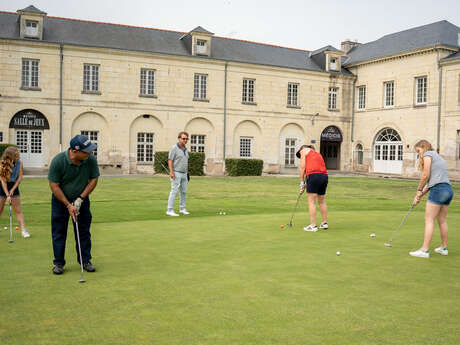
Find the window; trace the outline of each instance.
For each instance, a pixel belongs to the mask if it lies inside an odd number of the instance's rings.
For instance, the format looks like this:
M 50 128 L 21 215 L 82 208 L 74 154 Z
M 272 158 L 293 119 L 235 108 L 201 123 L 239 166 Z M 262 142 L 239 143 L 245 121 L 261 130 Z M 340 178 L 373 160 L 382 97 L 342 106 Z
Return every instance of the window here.
M 205 100 L 207 97 L 207 75 L 203 74 L 195 74 L 194 79 L 194 99 L 197 100 Z
M 375 145 L 375 160 L 379 160 L 381 159 L 380 154 L 381 150 L 380 152 L 381 146 L 379 145 Z
M 81 134 L 87 136 L 93 143 L 97 144 L 98 140 L 98 131 L 83 130 L 82 129 Z M 93 153 L 95 157 L 97 157 L 97 153 L 99 146 L 98 144 L 98 147 L 91 153 Z
M 459 159 L 460 161 L 460 130 L 457 130 L 457 159 Z
M 199 38 L 196 42 L 196 53 L 199 54 L 206 54 L 207 52 L 206 43 L 208 43 L 204 40 L 199 40 Z
M 288 83 L 288 88 L 287 105 L 290 106 L 298 106 L 298 88 L 299 84 L 295 83 Z
M 26 20 L 25 27 L 25 35 L 28 36 L 33 37 L 37 37 L 38 35 L 38 22 L 34 21 Z
M 191 135 L 191 143 L 190 141 L 191 152 L 205 152 L 205 135 Z
M 26 59 L 22 59 L 22 87 L 29 88 L 37 88 L 39 85 L 39 60 Z
M 295 153 L 296 139 L 292 138 L 286 138 L 285 141 L 285 166 L 295 166 Z
M 153 162 L 153 145 L 154 133 L 141 132 L 137 132 L 137 162 L 140 163 L 146 163 Z
M 362 86 L 358 87 L 358 110 L 365 110 L 366 106 L 366 86 Z
M 329 66 L 330 70 L 334 70 L 334 71 L 338 70 L 337 65 L 337 58 L 330 58 L 330 64 Z
M 385 82 L 384 85 L 384 107 L 393 107 L 394 105 L 394 81 L 389 81 L 391 82 Z
M 140 94 L 143 95 L 154 95 L 155 91 L 154 85 L 155 77 L 155 70 L 149 69 L 141 69 L 140 82 Z
M 240 157 L 251 157 L 252 155 L 252 138 L 250 137 L 240 137 Z
M 361 144 L 357 144 L 356 148 L 357 156 L 357 164 L 362 165 L 363 163 L 363 146 Z
M 427 100 L 427 77 L 425 76 L 423 77 L 419 77 L 415 78 L 416 82 L 416 102 L 415 100 L 416 105 L 425 104 L 426 104 Z
M 330 87 L 329 89 L 328 98 L 328 109 L 331 110 L 336 110 L 337 108 L 337 100 L 338 88 L 334 87 Z
M 84 91 L 95 92 L 99 91 L 99 65 L 85 64 L 84 63 L 83 85 L 83 89 Z
M 0 132 L 0 142 L 3 142 L 3 132 Z
M 254 103 L 254 90 L 255 80 L 253 79 L 243 79 L 242 101 L 244 103 Z

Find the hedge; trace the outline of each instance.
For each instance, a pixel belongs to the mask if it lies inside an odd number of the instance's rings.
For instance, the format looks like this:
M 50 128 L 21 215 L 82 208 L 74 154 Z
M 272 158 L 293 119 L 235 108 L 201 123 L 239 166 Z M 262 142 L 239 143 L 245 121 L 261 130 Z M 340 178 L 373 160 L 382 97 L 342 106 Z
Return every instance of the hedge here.
M 261 176 L 263 168 L 263 160 L 255 159 L 237 159 L 229 158 L 225 160 L 226 169 L 226 173 L 231 176 Z
M 205 175 L 204 170 L 205 154 L 197 152 L 189 152 L 188 171 L 190 175 L 197 176 L 201 176 Z M 168 169 L 168 159 L 169 151 L 155 151 L 154 169 L 155 173 L 160 173 L 169 174 L 169 172 L 164 169 L 161 163 Z
M 15 146 L 17 145 L 9 144 L 0 144 L 0 158 L 3 154 L 3 153 L 7 147 L 11 146 Z

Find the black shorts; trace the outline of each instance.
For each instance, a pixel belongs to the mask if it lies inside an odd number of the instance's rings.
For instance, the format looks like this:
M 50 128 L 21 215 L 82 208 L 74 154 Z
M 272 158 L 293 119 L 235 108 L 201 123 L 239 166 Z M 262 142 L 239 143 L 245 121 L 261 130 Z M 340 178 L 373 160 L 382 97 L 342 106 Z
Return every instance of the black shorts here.
M 13 197 L 18 197 L 20 196 L 19 187 L 20 186 L 18 186 L 13 193 Z M 15 182 L 7 182 L 7 188 L 9 192 L 13 186 L 14 186 Z M 3 190 L 0 185 L 0 197 L 2 198 L 6 198 L 6 196 Z
M 315 174 L 312 174 L 308 176 L 307 177 L 307 193 L 314 193 L 320 195 L 325 195 L 328 183 L 328 175 L 319 173 Z

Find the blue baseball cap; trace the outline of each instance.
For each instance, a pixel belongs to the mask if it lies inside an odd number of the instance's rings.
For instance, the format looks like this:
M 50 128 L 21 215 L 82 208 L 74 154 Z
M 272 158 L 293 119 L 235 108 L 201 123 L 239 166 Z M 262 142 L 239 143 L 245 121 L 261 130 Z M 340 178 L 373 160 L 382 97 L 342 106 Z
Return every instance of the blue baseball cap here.
M 84 135 L 77 135 L 71 139 L 70 144 L 70 148 L 74 150 L 81 151 L 86 153 L 90 153 L 96 149 L 98 145 L 90 141 L 88 137 Z

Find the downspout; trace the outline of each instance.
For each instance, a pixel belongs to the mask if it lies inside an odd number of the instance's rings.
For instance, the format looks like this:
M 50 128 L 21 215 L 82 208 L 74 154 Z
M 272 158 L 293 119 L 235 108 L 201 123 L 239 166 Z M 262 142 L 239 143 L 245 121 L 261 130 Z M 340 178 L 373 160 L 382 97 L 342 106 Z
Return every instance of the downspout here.
M 223 172 L 225 172 L 225 168 L 226 150 L 226 130 L 227 110 L 227 74 L 228 62 L 225 63 L 224 85 L 224 108 L 223 129 Z
M 438 108 L 437 129 L 437 151 L 439 154 L 440 150 L 440 144 L 441 116 L 441 112 L 442 92 L 442 67 L 439 60 L 439 56 L 438 58 L 439 78 L 439 83 L 438 104 Z M 439 55 L 439 50 L 438 52 L 438 57 Z
M 62 136 L 63 108 L 63 46 L 64 45 L 60 44 L 60 85 L 59 104 L 59 108 L 60 106 L 59 113 L 59 152 L 62 152 Z
M 351 168 L 352 172 L 354 168 L 354 149 L 353 145 L 354 141 L 354 132 L 355 112 L 355 95 L 357 78 L 356 75 L 353 82 L 352 99 L 352 112 L 351 131 L 351 142 L 352 164 Z

